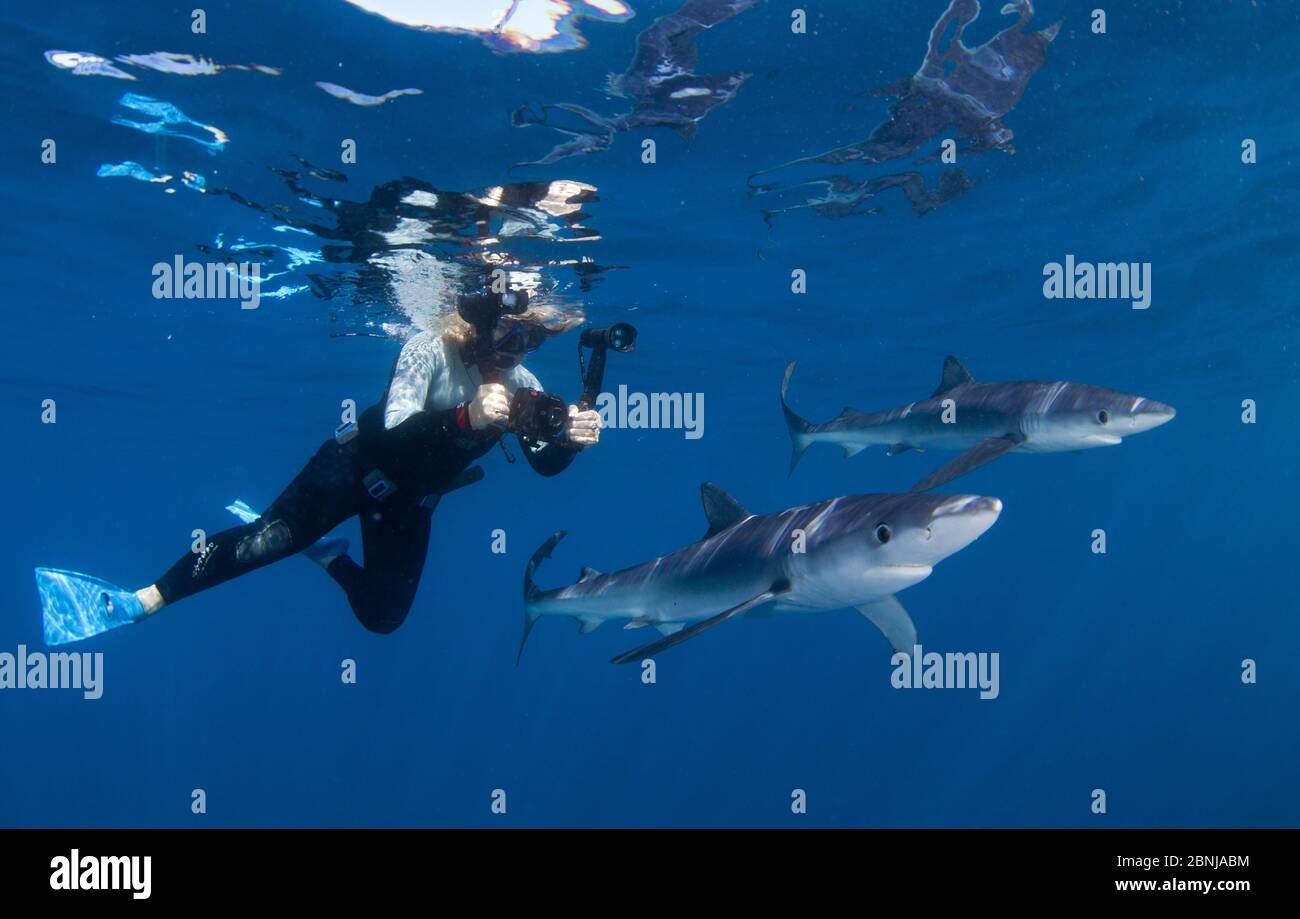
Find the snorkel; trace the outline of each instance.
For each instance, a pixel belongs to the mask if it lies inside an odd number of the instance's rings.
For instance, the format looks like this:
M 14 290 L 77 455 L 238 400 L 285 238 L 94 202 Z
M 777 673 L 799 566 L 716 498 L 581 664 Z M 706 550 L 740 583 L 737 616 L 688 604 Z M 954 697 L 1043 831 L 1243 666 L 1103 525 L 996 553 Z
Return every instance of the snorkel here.
M 457 312 L 474 329 L 474 344 L 466 355 L 468 363 L 477 364 L 485 382 L 499 382 L 501 370 L 498 354 L 514 354 L 499 347 L 517 333 L 513 331 L 499 341 L 495 341 L 495 331 L 502 317 L 508 315 L 520 316 L 527 311 L 529 300 L 528 292 L 522 290 L 503 293 L 466 294 L 458 297 Z M 512 357 L 510 367 L 519 362 Z

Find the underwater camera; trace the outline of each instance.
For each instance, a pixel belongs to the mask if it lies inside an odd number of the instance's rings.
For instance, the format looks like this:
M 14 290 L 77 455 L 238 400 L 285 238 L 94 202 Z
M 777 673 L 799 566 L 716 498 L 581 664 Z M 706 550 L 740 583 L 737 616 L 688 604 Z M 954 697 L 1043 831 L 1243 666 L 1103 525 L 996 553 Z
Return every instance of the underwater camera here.
M 620 323 L 604 328 L 583 330 L 579 340 L 579 368 L 583 386 L 583 394 L 578 404 L 580 411 L 593 409 L 602 389 L 607 350 L 612 350 L 624 353 L 633 350 L 637 333 L 634 327 L 626 323 Z M 528 389 L 517 389 L 513 395 L 510 408 L 509 430 L 535 441 L 555 442 L 563 439 L 568 417 L 568 403 L 561 397 L 551 393 Z M 584 359 L 587 348 L 591 350 L 590 360 Z
M 458 299 L 458 312 L 475 330 L 479 348 L 479 363 L 486 380 L 499 381 L 501 375 L 491 368 L 492 337 L 497 324 L 504 315 L 520 315 L 527 310 L 529 300 L 527 290 L 502 294 L 490 293 L 461 295 Z M 628 323 L 618 323 L 608 327 L 583 330 L 578 345 L 579 369 L 583 387 L 579 408 L 586 411 L 593 408 L 602 388 L 607 352 L 611 350 L 624 353 L 633 351 L 638 331 Z M 563 440 L 568 417 L 568 404 L 561 396 L 537 390 L 517 389 L 512 398 L 507 429 L 521 436 L 536 441 L 553 442 Z
M 568 415 L 568 405 L 562 397 L 548 392 L 522 388 L 515 391 L 510 404 L 508 428 L 513 432 L 532 440 L 550 442 L 563 439 Z

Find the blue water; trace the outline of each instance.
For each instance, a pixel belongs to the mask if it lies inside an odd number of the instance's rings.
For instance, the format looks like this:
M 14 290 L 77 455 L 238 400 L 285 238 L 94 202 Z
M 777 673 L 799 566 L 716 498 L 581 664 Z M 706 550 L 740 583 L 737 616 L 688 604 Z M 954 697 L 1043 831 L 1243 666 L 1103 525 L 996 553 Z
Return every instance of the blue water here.
M 135 589 L 187 551 L 193 529 L 231 526 L 223 506 L 237 498 L 265 507 L 337 424 L 340 399 L 377 399 L 401 338 L 331 337 L 331 331 L 381 329 L 364 306 L 304 290 L 244 312 L 234 302 L 153 299 L 150 265 L 237 240 L 314 248 L 311 237 L 274 232 L 275 217 L 187 187 L 95 175 L 102 165 L 135 162 L 156 175 L 193 172 L 260 203 L 293 203 L 269 167 L 295 170 L 294 153 L 347 176 L 317 191 L 363 201 L 371 188 L 405 175 L 456 191 L 539 177 L 576 179 L 600 189 L 588 220 L 602 238 L 546 252 L 621 266 L 580 297 L 594 322 L 635 321 L 642 336 L 634 355 L 611 357 L 608 383 L 636 391 L 704 393 L 706 431 L 612 430 L 563 475 L 547 481 L 490 453 L 487 479 L 439 508 L 423 582 L 409 620 L 388 637 L 363 631 L 335 584 L 294 558 L 168 608 L 156 619 L 72 647 L 104 653 L 104 697 L 93 702 L 72 691 L 0 691 L 0 826 L 1293 826 L 1300 820 L 1295 542 L 1297 453 L 1300 128 L 1294 102 L 1297 11 L 1291 2 L 1112 2 L 1105 36 L 1088 31 L 1090 3 L 1041 0 L 1035 24 L 1066 20 L 1046 63 L 1007 118 L 1018 150 L 963 160 L 978 188 L 920 218 L 896 192 L 879 196 L 882 213 L 832 222 L 805 211 L 765 224 L 744 186 L 749 172 L 864 138 L 886 113 L 885 100 L 859 94 L 914 72 L 943 1 L 817 4 L 808 35 L 791 35 L 788 6 L 766 2 L 703 36 L 700 72 L 753 71 L 735 99 L 708 115 L 692 145 L 663 128 L 618 135 L 610 151 L 510 173 L 511 164 L 541 157 L 556 138 L 508 123 L 516 105 L 564 101 L 612 111 L 599 87 L 627 65 L 635 34 L 677 0 L 635 0 L 631 23 L 582 23 L 590 47 L 566 54 L 497 54 L 473 37 L 408 30 L 337 1 L 212 4 L 205 36 L 169 3 L 6 5 L 0 195 L 3 203 L 5 508 L 0 651 L 43 648 L 34 566 L 82 570 Z M 814 420 L 928 397 L 950 352 L 982 380 L 1065 379 L 1112 387 L 1174 404 L 1178 418 L 1115 449 L 1001 459 L 947 488 L 1001 497 L 1006 507 L 993 529 L 903 595 L 927 649 L 999 652 L 1002 693 L 891 689 L 885 640 L 855 611 L 731 622 L 660 657 L 654 685 L 608 659 L 647 638 L 611 625 L 582 637 L 568 620 L 542 620 L 516 669 L 524 560 L 555 529 L 571 533 L 538 577 L 546 587 L 568 582 L 583 564 L 610 571 L 691 542 L 704 530 L 697 485 L 714 480 L 754 511 L 772 511 L 837 495 L 905 489 L 950 456 L 812 449 L 792 478 L 776 389 L 787 361 L 800 361 L 791 397 Z M 1093 261 L 1151 261 L 1152 308 L 1111 300 L 1044 300 L 1041 266 L 1069 254 Z M 281 68 L 191 77 L 129 68 L 137 81 L 75 75 L 45 62 L 52 48 L 113 56 L 164 50 Z M 220 150 L 115 124 L 124 92 L 162 100 L 230 137 Z M 550 389 L 577 396 L 572 334 L 528 362 Z M 412 86 L 424 92 L 362 109 L 318 90 L 319 80 L 374 94 Z M 341 138 L 358 139 L 358 163 L 339 164 Z M 320 263 L 267 283 L 302 286 Z M 658 141 L 657 163 L 640 162 L 642 136 Z M 808 293 L 790 293 L 792 269 L 808 272 Z M 41 164 L 42 139 L 57 140 L 57 164 Z M 1256 400 L 1258 424 L 1241 424 L 1242 399 Z M 57 424 L 40 423 L 42 399 L 57 401 Z M 991 35 L 995 3 L 967 39 Z M 490 813 L 492 790 L 507 791 L 508 813 Z M 791 813 L 791 790 L 807 791 L 808 813 Z M 1240 162 L 1245 137 L 1258 141 L 1258 163 Z M 1106 555 L 1089 551 L 1095 527 L 1108 532 Z M 340 681 L 341 660 L 356 661 L 358 683 Z M 1258 662 L 1258 683 L 1241 681 L 1244 658 Z M 191 814 L 191 791 L 202 788 L 208 813 Z M 490 552 L 494 529 L 506 531 L 508 553 Z M 1089 810 L 1096 788 L 1107 791 L 1106 815 Z

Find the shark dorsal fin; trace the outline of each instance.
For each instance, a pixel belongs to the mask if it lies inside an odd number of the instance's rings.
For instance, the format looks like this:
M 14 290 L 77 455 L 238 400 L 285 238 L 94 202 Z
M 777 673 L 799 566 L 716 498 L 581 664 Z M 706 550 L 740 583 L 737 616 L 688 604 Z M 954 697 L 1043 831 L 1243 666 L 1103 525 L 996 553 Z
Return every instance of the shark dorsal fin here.
M 595 569 L 588 567 L 582 567 L 580 570 L 580 574 L 579 581 L 580 583 L 589 579 L 600 576 L 601 572 Z
M 715 484 L 706 482 L 701 485 L 701 495 L 704 511 L 710 527 L 703 538 L 708 538 L 750 516 L 748 511 L 723 489 Z
M 955 356 L 947 355 L 944 362 L 941 381 L 931 398 L 937 397 L 960 385 L 975 382 L 972 376 Z

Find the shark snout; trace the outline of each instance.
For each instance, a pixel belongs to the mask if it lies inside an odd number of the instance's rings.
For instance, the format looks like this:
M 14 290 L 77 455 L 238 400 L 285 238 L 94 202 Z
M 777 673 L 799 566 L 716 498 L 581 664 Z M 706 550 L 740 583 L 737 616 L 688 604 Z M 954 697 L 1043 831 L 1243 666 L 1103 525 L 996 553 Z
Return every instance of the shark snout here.
M 1148 431 L 1166 423 L 1175 417 L 1177 411 L 1171 406 L 1154 400 L 1143 400 L 1131 416 L 1133 428 L 1137 432 Z
M 936 508 L 932 515 L 935 519 L 953 514 L 978 515 L 982 514 L 991 515 L 995 519 L 1000 514 L 1003 505 L 1000 499 L 993 497 L 970 495 L 955 496 L 949 501 Z
M 952 496 L 933 510 L 931 524 L 928 529 L 930 551 L 934 553 L 935 560 L 946 557 L 964 548 L 984 533 L 997 521 L 1003 506 L 1000 498 L 971 495 Z

